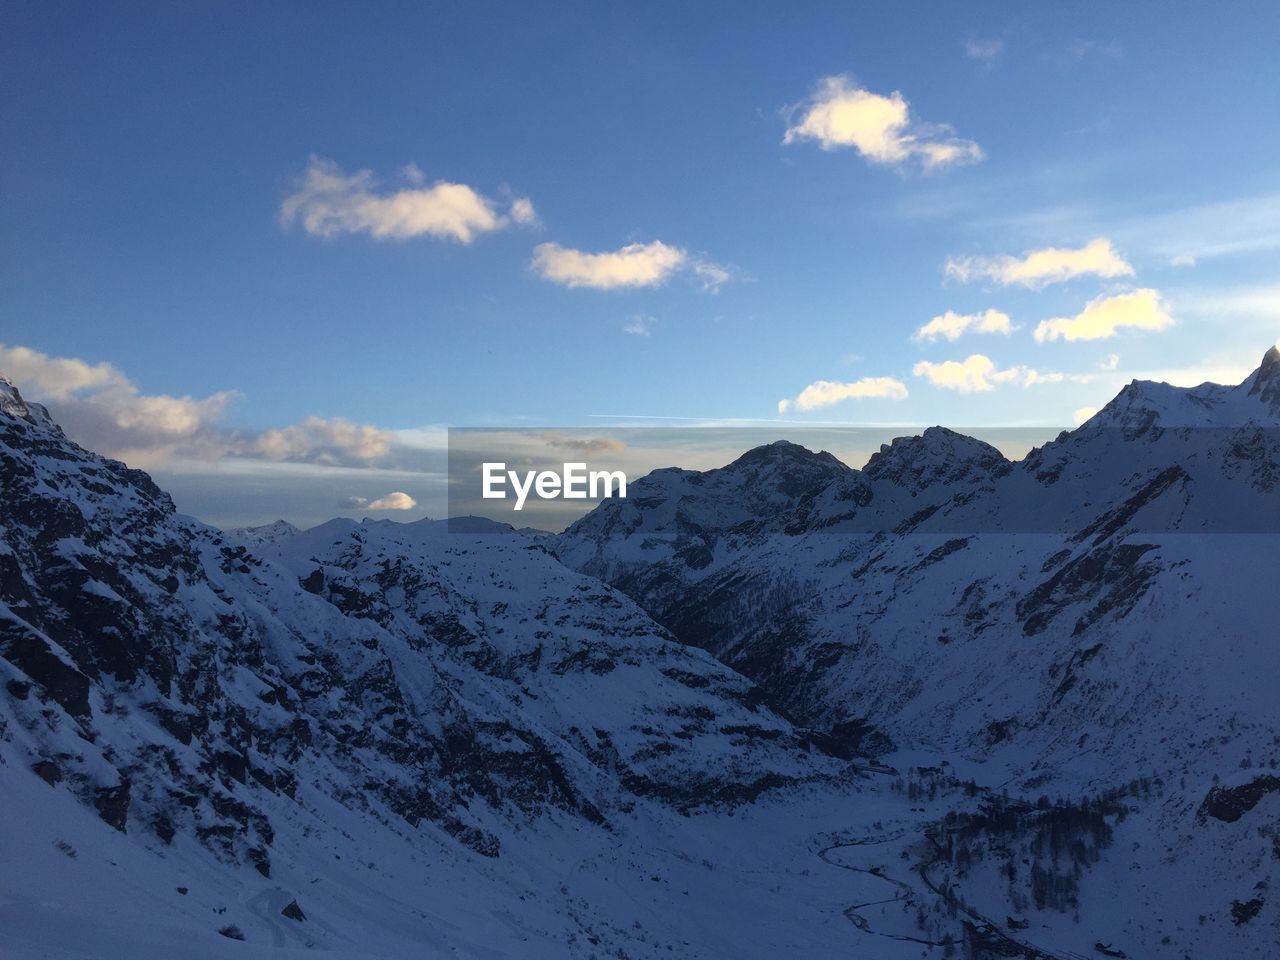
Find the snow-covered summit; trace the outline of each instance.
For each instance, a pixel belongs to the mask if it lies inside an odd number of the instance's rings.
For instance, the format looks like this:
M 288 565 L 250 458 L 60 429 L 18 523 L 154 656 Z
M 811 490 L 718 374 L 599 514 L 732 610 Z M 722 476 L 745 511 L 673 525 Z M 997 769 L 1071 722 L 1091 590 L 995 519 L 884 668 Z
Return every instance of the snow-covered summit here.
M 5 377 L 0 376 L 0 412 L 42 427 L 53 429 L 58 429 L 47 409 L 41 404 L 25 400 L 15 385 Z
M 1186 389 L 1161 382 L 1134 380 L 1087 423 L 1090 429 L 1120 428 L 1129 436 L 1139 435 L 1154 426 L 1161 428 L 1231 428 L 1252 424 L 1269 427 L 1280 427 L 1280 350 L 1273 346 L 1264 355 L 1257 369 L 1237 385 L 1225 385 L 1208 382 Z
M 939 484 L 955 484 L 973 477 L 988 479 L 1007 473 L 1012 465 L 996 448 L 984 442 L 943 427 L 929 427 L 920 435 L 896 438 L 872 456 L 861 472 L 870 480 L 884 480 L 893 482 L 917 491 Z
M 228 537 L 247 546 L 253 547 L 264 544 L 273 543 L 292 537 L 300 533 L 299 528 L 285 520 L 279 519 L 273 522 L 263 525 L 235 528 L 227 531 Z

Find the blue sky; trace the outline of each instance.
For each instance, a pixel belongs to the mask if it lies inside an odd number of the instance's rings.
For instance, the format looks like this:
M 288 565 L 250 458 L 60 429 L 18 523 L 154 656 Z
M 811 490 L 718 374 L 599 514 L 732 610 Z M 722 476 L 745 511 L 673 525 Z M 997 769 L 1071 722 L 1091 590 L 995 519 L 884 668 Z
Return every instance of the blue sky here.
M 0 11 L 0 369 L 51 406 L 78 438 L 154 471 L 188 510 L 222 522 L 261 519 L 287 508 L 303 473 L 322 489 L 297 516 L 317 519 L 340 489 L 370 499 L 411 484 L 441 426 L 586 425 L 666 419 L 776 421 L 780 437 L 794 424 L 858 423 L 1069 426 L 1136 376 L 1186 383 L 1243 377 L 1280 333 L 1280 10 L 1275 5 L 779 4 L 13 4 Z

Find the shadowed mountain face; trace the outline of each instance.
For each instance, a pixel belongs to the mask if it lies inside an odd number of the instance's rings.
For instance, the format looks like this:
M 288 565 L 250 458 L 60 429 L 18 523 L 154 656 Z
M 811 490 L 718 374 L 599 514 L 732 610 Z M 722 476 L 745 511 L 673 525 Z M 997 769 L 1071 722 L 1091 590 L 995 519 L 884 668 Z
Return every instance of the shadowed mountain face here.
M 1132 384 L 1088 423 L 1013 463 L 989 445 L 938 426 L 884 446 L 860 471 L 786 441 L 754 449 L 718 471 L 657 470 L 556 537 L 491 536 L 490 523 L 330 522 L 304 532 L 284 522 L 227 534 L 180 515 L 148 476 L 71 444 L 43 409 L 0 381 L 0 785 L 0 812 L 14 823 L 25 887 L 1 888 L 0 948 L 69 958 L 90 929 L 124 957 L 145 912 L 160 957 L 193 932 L 192 957 L 281 945 L 334 950 L 340 955 L 835 957 L 854 951 L 895 960 L 964 941 L 972 955 L 1059 957 L 1127 937 L 1130 955 L 1255 955 L 1278 920 L 1269 885 L 1280 803 L 1275 570 L 1280 568 L 1280 354 L 1274 352 L 1239 387 Z M 1179 920 L 1147 921 L 1177 899 Z
M 276 835 L 313 815 L 309 795 L 413 829 L 437 831 L 483 856 L 498 857 L 504 834 L 534 817 L 565 814 L 599 830 L 643 797 L 684 810 L 746 801 L 773 787 L 822 775 L 835 767 L 764 706 L 750 683 L 703 652 L 676 642 L 627 598 L 599 581 L 569 570 L 525 538 L 450 534 L 443 523 L 394 524 L 335 521 L 304 533 L 284 523 L 241 534 L 244 543 L 181 515 L 146 475 L 83 450 L 66 439 L 44 410 L 0 382 L 0 529 L 0 665 L 6 690 L 0 732 L 45 779 L 71 791 L 112 827 L 164 845 L 194 841 L 218 858 L 272 875 Z
M 1266 749 L 1280 713 L 1259 665 L 1273 663 L 1274 592 L 1265 585 L 1280 558 L 1280 352 L 1271 349 L 1256 373 L 1235 388 L 1206 384 L 1191 390 L 1135 381 L 1084 426 L 1012 463 L 989 445 L 938 427 L 884 446 L 862 470 L 841 469 L 826 456 L 777 445 L 754 450 L 729 466 L 706 474 L 660 470 L 634 484 L 633 498 L 606 503 L 560 536 L 555 547 L 565 563 L 619 586 L 680 639 L 708 650 L 758 683 L 775 709 L 813 727 L 879 732 L 875 743 L 937 743 L 1099 778 L 1141 760 L 1166 769 L 1191 761 L 1213 768 L 1223 757 L 1202 745 L 1220 736 L 1232 745 L 1222 756 Z M 766 497 L 756 497 L 747 465 L 780 461 L 805 465 L 793 488 L 765 479 Z M 1166 735 L 1192 714 L 1204 724 L 1185 738 Z

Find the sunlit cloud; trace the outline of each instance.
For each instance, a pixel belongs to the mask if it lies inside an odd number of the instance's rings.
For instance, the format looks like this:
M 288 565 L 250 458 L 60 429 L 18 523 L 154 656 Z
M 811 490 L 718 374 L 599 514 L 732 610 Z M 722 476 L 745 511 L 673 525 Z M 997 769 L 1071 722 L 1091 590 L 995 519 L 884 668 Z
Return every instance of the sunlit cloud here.
M 468 185 L 440 180 L 428 186 L 421 171 L 412 165 L 401 171 L 406 183 L 400 190 L 381 191 L 371 170 L 360 170 L 347 175 L 332 161 L 313 157 L 293 192 L 281 203 L 280 222 L 287 226 L 298 222 L 307 233 L 327 238 L 342 234 L 362 233 L 378 239 L 406 239 L 421 236 L 452 239 L 467 245 L 480 235 L 500 230 L 513 223 L 530 224 L 537 220 L 533 204 L 526 198 L 515 199 L 505 214 L 500 203 L 481 194 Z
M 919 342 L 933 342 L 939 339 L 954 341 L 966 333 L 999 333 L 1007 336 L 1015 329 L 1008 315 L 995 309 L 989 309 L 981 313 L 964 315 L 949 311 L 933 318 L 918 329 L 912 338 Z
M 271 460 L 328 463 L 345 463 L 377 460 L 389 454 L 395 434 L 369 425 L 355 424 L 341 418 L 328 419 L 312 416 L 295 425 L 264 431 L 253 443 L 253 451 Z
M 987 278 L 1003 285 L 1018 285 L 1035 288 L 1087 275 L 1108 278 L 1133 275 L 1134 268 L 1118 254 L 1106 238 L 1098 238 L 1079 248 L 1047 248 L 1029 251 L 1021 256 L 969 257 L 949 257 L 945 265 L 945 275 L 962 283 Z
M 1152 289 L 1140 289 L 1126 294 L 1099 297 L 1091 301 L 1081 313 L 1071 318 L 1058 318 L 1042 321 L 1034 331 L 1035 340 L 1041 342 L 1063 339 L 1069 341 L 1104 339 L 1112 337 L 1125 328 L 1147 331 L 1161 331 L 1173 325 L 1174 321 L 1165 308 L 1158 292 Z
M 1073 413 L 1073 421 L 1075 426 L 1079 426 L 1091 418 L 1098 412 L 1098 408 L 1086 406 L 1076 409 Z
M 533 269 L 545 278 L 568 287 L 585 287 L 600 289 L 659 286 L 686 263 L 687 254 L 684 250 L 656 241 L 644 244 L 632 243 L 612 252 L 590 253 L 563 247 L 555 243 L 543 243 L 534 249 Z
M 406 493 L 399 491 L 395 491 L 376 498 L 367 505 L 368 510 L 410 510 L 417 506 L 417 501 Z
M 144 394 L 121 370 L 108 363 L 91 364 L 76 358 L 54 357 L 25 347 L 0 345 L 0 375 L 8 376 L 29 398 L 48 402 L 53 416 L 72 439 L 93 450 L 142 468 L 155 469 L 183 459 L 208 463 L 238 458 L 328 466 L 365 466 L 388 457 L 395 447 L 402 447 L 394 433 L 372 426 L 312 416 L 292 425 L 246 436 L 221 424 L 228 407 L 242 396 L 232 389 L 200 397 Z
M 76 358 L 54 357 L 25 347 L 0 345 L 0 371 L 33 399 L 48 401 L 55 418 L 73 439 L 96 451 L 140 467 L 153 467 L 178 454 L 206 458 L 221 456 L 232 448 L 232 440 L 214 429 L 229 405 L 240 396 L 236 391 L 222 391 L 203 397 L 143 394 L 122 371 L 108 363 L 91 364 Z
M 985 155 L 974 141 L 952 136 L 948 126 L 920 124 L 911 118 L 909 104 L 899 91 L 884 96 L 859 87 L 848 76 L 833 76 L 823 79 L 810 100 L 792 107 L 791 116 L 799 115 L 799 120 L 787 129 L 783 142 L 816 141 L 824 151 L 852 148 L 872 163 L 898 168 L 916 160 L 926 170 L 979 161 Z
M 907 398 L 908 392 L 905 384 L 891 377 L 868 377 L 852 382 L 817 381 L 809 385 L 793 399 L 783 399 L 777 404 L 778 413 L 785 413 L 791 410 L 806 411 L 832 405 L 847 399 L 863 399 L 874 398 L 900 400 Z
M 128 385 L 129 381 L 122 372 L 109 363 L 90 364 L 77 358 L 54 357 L 22 346 L 6 346 L 0 343 L 0 375 L 6 376 L 21 389 L 40 394 L 49 399 L 62 399 L 83 390 Z
M 995 362 L 985 355 L 973 354 L 962 361 L 950 360 L 940 363 L 922 361 L 915 364 L 912 371 L 915 376 L 924 378 L 934 386 L 963 393 L 989 392 L 1002 385 L 1017 385 L 1028 387 L 1039 384 L 1061 383 L 1070 380 L 1074 382 L 1089 382 L 1092 378 L 1088 375 L 1069 375 L 1058 372 L 1046 372 L 1022 365 L 1000 369 Z
M 564 247 L 556 243 L 542 243 L 535 248 L 531 268 L 543 278 L 570 288 L 612 289 L 653 287 L 661 285 L 680 271 L 688 270 L 699 279 L 704 290 L 714 292 L 732 277 L 729 269 L 691 254 L 682 248 L 656 241 L 645 243 L 631 243 L 615 251 L 592 253 Z

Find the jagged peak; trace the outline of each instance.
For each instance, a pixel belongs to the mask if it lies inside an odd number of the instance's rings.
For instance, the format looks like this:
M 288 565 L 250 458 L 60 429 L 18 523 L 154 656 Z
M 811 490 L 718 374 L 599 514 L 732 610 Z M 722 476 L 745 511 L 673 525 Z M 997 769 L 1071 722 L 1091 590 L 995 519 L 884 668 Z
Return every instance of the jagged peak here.
M 784 439 L 780 439 L 750 449 L 722 469 L 727 471 L 749 467 L 767 465 L 787 466 L 810 465 L 828 468 L 835 472 L 846 472 L 849 468 L 833 455 L 825 450 L 816 452 L 810 450 L 802 445 Z
M 1143 432 L 1153 426 L 1172 427 L 1231 427 L 1280 416 L 1280 349 L 1272 345 L 1264 354 L 1258 368 L 1236 386 L 1207 382 L 1191 387 L 1180 387 L 1169 383 L 1135 379 L 1128 384 L 1086 424 L 1091 430 L 1120 427 L 1129 435 Z
M 1260 397 L 1263 401 L 1275 406 L 1280 403 L 1280 348 L 1274 345 L 1266 351 L 1258 368 L 1240 387 L 1248 387 L 1248 395 Z
M 873 479 L 885 478 L 930 483 L 941 481 L 953 481 L 973 472 L 990 473 L 1007 469 L 1010 463 L 997 448 L 980 440 L 941 426 L 932 426 L 917 435 L 899 437 L 881 447 L 869 460 L 862 473 Z
M 16 386 L 6 377 L 0 374 L 0 413 L 37 425 L 56 428 L 56 424 L 46 407 L 41 404 L 25 400 Z

